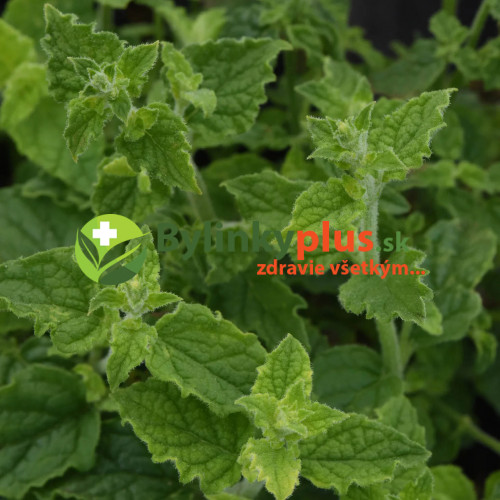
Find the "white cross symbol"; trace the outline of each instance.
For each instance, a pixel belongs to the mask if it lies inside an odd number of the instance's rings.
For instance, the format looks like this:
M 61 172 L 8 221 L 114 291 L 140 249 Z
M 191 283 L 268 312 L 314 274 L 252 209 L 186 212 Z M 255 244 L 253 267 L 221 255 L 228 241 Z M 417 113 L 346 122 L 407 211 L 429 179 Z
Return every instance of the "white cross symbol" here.
M 100 239 L 100 246 L 106 247 L 110 245 L 110 239 L 117 239 L 117 229 L 110 229 L 110 223 L 106 221 L 101 221 L 99 229 L 93 229 L 92 236 L 95 239 Z

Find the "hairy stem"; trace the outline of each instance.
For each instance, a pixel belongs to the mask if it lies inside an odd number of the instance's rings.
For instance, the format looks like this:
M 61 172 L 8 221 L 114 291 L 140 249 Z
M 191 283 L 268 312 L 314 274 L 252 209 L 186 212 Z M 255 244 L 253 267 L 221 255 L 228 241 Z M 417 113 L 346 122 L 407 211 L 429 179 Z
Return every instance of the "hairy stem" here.
M 371 231 L 372 234 L 371 239 L 373 243 L 373 249 L 365 253 L 365 261 L 369 262 L 372 258 L 375 264 L 379 263 L 380 261 L 378 246 L 378 208 L 381 191 L 380 186 L 374 178 L 370 176 L 366 176 L 365 191 L 364 200 L 366 207 L 366 211 L 361 223 L 361 231 Z
M 376 265 L 380 262 L 380 252 L 378 240 L 378 217 L 379 201 L 382 189 L 382 183 L 371 176 L 366 176 L 364 200 L 366 205 L 366 212 L 361 222 L 361 230 L 366 231 L 371 231 L 373 246 L 372 251 L 366 252 L 365 261 L 373 260 Z M 400 349 L 398 337 L 395 326 L 393 321 L 387 322 L 376 320 L 376 325 L 379 336 L 384 367 L 387 372 L 402 378 L 402 367 Z
M 465 433 L 494 452 L 500 455 L 500 440 L 497 439 L 479 428 L 472 420 L 470 416 L 461 414 L 446 404 L 439 400 L 435 400 L 435 404 L 440 410 L 457 423 L 460 429 Z
M 393 321 L 385 322 L 378 320 L 377 319 L 376 324 L 380 342 L 384 367 L 387 373 L 393 374 L 402 379 L 402 367 L 399 342 L 395 326 Z
M 469 35 L 468 45 L 473 48 L 476 47 L 489 14 L 489 0 L 482 0 L 482 3 L 477 11 L 471 27 L 470 36 Z

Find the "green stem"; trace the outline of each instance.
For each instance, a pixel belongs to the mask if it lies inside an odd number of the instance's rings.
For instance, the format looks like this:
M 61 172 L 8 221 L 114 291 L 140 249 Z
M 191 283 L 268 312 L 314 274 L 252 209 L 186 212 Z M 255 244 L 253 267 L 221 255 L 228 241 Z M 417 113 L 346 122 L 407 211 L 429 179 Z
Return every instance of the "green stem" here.
M 435 400 L 435 404 L 440 410 L 457 423 L 461 430 L 478 442 L 482 444 L 494 452 L 500 455 L 500 441 L 479 428 L 472 420 L 470 416 L 461 414 L 453 409 L 449 406 L 441 401 Z
M 385 322 L 378 320 L 377 319 L 376 324 L 379 335 L 379 340 L 381 347 L 383 362 L 386 372 L 395 375 L 400 378 L 402 378 L 402 367 L 400 351 L 398 338 L 395 326 L 393 321 Z
M 361 230 L 366 231 L 371 231 L 373 246 L 372 251 L 366 252 L 365 261 L 373 260 L 376 265 L 380 262 L 380 252 L 378 240 L 378 211 L 379 201 L 382 189 L 382 183 L 371 176 L 366 176 L 364 185 L 365 189 L 364 200 L 366 207 L 366 211 L 361 223 Z M 376 320 L 376 325 L 379 336 L 383 361 L 386 372 L 393 374 L 402 379 L 403 374 L 400 349 L 398 337 L 395 326 L 393 321 L 387 322 Z
M 202 193 L 200 195 L 190 192 L 186 193 L 189 202 L 196 216 L 202 221 L 211 221 L 217 219 L 209 193 L 203 178 L 199 170 L 193 160 L 193 166 L 195 170 L 195 174 L 198 185 Z
M 414 352 L 414 346 L 410 336 L 411 332 L 413 328 L 413 323 L 408 321 L 403 323 L 400 334 L 400 348 L 402 368 L 405 368 Z
M 164 31 L 163 20 L 162 16 L 158 14 L 155 10 L 153 19 L 154 21 L 154 35 L 157 41 L 158 40 L 163 40 L 164 38 Z
M 108 5 L 99 4 L 97 16 L 97 23 L 99 30 L 113 31 L 114 27 L 113 16 L 113 12 L 112 8 Z
M 442 3 L 442 9 L 446 12 L 452 15 L 455 15 L 457 10 L 457 0 L 443 0 Z
M 361 223 L 361 231 L 371 231 L 372 234 L 371 239 L 373 243 L 373 247 L 371 251 L 365 253 L 365 261 L 369 262 L 372 258 L 375 264 L 380 263 L 378 235 L 378 208 L 381 191 L 380 185 L 377 182 L 372 176 L 367 176 L 365 179 L 365 187 L 366 191 L 364 196 L 364 200 L 366 207 L 366 211 Z
M 290 125 L 290 130 L 293 135 L 297 134 L 300 130 L 299 121 L 299 110 L 298 95 L 295 90 L 297 67 L 297 59 L 295 51 L 287 51 L 284 56 L 285 68 L 285 78 L 288 106 L 288 110 Z
M 489 0 L 482 0 L 482 3 L 477 11 L 471 27 L 468 43 L 469 47 L 475 48 L 478 42 L 487 19 L 489 14 Z

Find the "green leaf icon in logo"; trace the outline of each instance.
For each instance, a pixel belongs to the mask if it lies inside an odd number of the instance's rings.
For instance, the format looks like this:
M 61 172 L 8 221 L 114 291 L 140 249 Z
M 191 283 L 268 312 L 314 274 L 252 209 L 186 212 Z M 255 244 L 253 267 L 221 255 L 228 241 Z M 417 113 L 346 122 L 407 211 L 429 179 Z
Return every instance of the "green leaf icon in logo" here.
M 144 236 L 141 230 L 134 222 L 123 216 L 112 214 L 105 214 L 94 218 L 78 230 L 75 245 L 75 256 L 78 264 L 86 276 L 98 283 L 106 285 L 116 285 L 129 280 L 138 273 L 146 258 L 146 248 L 135 255 L 142 244 L 133 245 L 130 249 L 130 242 Z M 133 255 L 132 260 L 127 258 Z

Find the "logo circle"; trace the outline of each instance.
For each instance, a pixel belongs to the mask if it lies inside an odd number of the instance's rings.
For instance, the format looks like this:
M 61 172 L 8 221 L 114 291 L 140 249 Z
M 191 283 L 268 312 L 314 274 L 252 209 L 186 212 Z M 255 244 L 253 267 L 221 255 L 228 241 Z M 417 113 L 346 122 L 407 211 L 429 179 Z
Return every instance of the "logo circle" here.
M 146 258 L 146 251 L 145 247 L 136 255 L 141 246 L 141 242 L 136 240 L 145 236 L 137 225 L 126 217 L 114 214 L 104 214 L 96 217 L 87 222 L 82 228 L 77 231 L 75 246 L 75 258 L 82 272 L 89 278 L 97 283 L 105 285 L 116 285 L 128 281 L 138 273 Z M 131 255 L 134 258 L 128 259 Z

